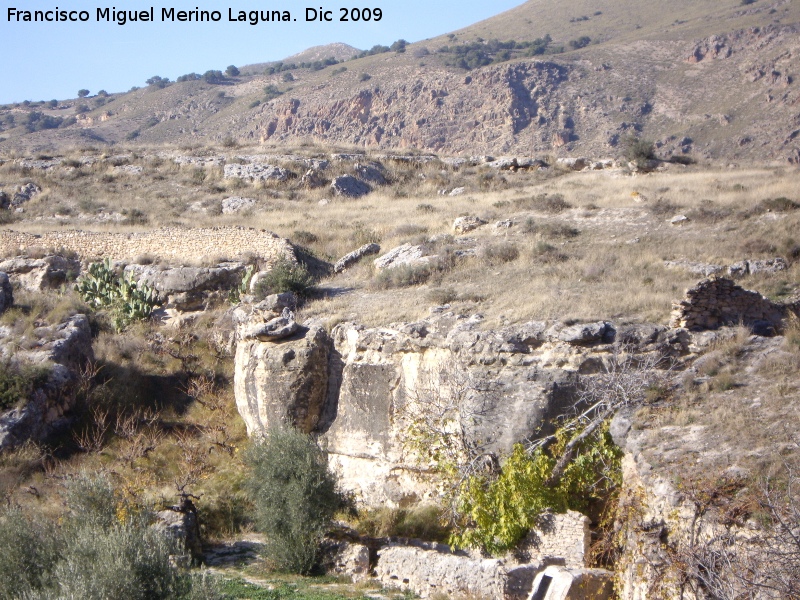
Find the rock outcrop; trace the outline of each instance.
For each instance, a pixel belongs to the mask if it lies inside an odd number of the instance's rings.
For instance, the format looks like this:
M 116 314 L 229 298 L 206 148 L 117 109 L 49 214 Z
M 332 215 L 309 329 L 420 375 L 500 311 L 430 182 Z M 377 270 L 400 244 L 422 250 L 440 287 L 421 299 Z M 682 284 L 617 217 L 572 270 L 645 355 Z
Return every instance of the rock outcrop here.
M 155 290 L 159 301 L 166 306 L 186 311 L 203 309 L 210 303 L 224 298 L 230 289 L 240 284 L 245 268 L 242 263 L 222 263 L 214 267 L 168 267 L 156 265 L 143 265 L 133 264 L 125 267 L 125 274 L 130 276 L 137 282 L 146 284 Z
M 39 259 L 23 257 L 17 257 L 0 262 L 0 271 L 6 272 L 17 285 L 29 291 L 41 291 L 47 289 L 56 289 L 68 281 L 76 278 L 81 270 L 81 265 L 79 260 L 56 255 L 52 255 Z
M 380 251 L 380 245 L 373 243 L 368 243 L 340 258 L 334 265 L 333 270 L 335 273 L 339 273 L 345 270 L 350 266 L 356 263 L 363 257 L 376 254 Z
M 8 275 L 4 272 L 0 271 L 0 315 L 13 305 L 13 290 Z
M 235 386 L 237 405 L 252 436 L 283 422 L 292 422 L 301 429 L 318 434 L 344 487 L 364 503 L 397 505 L 410 499 L 422 499 L 437 494 L 427 464 L 421 464 L 408 444 L 407 422 L 413 412 L 446 401 L 455 403 L 468 422 L 470 415 L 481 414 L 468 427 L 467 435 L 489 453 L 505 453 L 572 405 L 577 375 L 596 373 L 613 354 L 612 333 L 646 351 L 659 351 L 673 355 L 685 352 L 686 339 L 677 331 L 653 325 L 646 332 L 618 331 L 606 322 L 581 326 L 575 332 L 560 323 L 533 322 L 492 331 L 483 331 L 479 314 L 468 318 L 444 311 L 419 322 L 370 329 L 350 323 L 338 324 L 329 335 L 315 323 L 307 323 L 294 334 L 276 342 L 240 337 L 257 322 L 265 323 L 277 316 L 276 311 L 249 317 L 242 322 L 236 354 Z
M 299 326 L 287 316 L 280 316 L 286 308 L 277 310 L 281 303 L 276 295 L 271 303 L 257 305 L 249 315 L 238 315 L 240 320 L 235 360 L 235 391 L 238 410 L 246 424 L 249 435 L 259 434 L 269 429 L 289 424 L 307 433 L 318 431 L 326 425 L 326 409 L 328 405 L 328 386 L 331 375 L 328 363 L 332 349 L 330 339 L 324 329 L 318 326 L 306 327 Z M 280 327 L 286 335 L 266 335 L 263 330 L 271 324 Z
M 34 332 L 37 343 L 28 350 L 19 350 L 20 342 L 19 336 L 9 327 L 0 327 L 0 360 L 19 367 L 40 368 L 46 373 L 41 385 L 35 388 L 28 398 L 23 398 L 20 405 L 0 415 L 0 451 L 15 447 L 29 440 L 39 441 L 67 422 L 66 414 L 72 406 L 76 396 L 70 392 L 71 384 L 76 380 L 79 370 L 94 357 L 91 342 L 91 332 L 88 318 L 84 315 L 76 315 L 57 325 L 38 327 Z

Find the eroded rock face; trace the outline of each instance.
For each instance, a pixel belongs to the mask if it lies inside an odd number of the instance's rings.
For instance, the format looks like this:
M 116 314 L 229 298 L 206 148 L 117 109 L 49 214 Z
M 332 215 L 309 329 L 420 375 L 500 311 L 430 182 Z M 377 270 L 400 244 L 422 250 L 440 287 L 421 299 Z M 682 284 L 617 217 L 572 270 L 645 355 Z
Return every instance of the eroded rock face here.
M 357 198 L 371 193 L 371 187 L 366 183 L 351 175 L 343 175 L 334 179 L 331 185 L 332 189 L 336 195 L 353 198 Z
M 0 263 L 0 271 L 6 272 L 14 282 L 24 289 L 31 291 L 38 291 L 57 288 L 64 284 L 70 279 L 74 279 L 80 273 L 81 267 L 80 261 L 56 255 L 52 255 L 39 259 L 35 259 L 24 257 L 18 257 L 6 260 Z
M 85 315 L 75 315 L 62 323 L 51 326 L 38 327 L 34 332 L 38 344 L 27 350 L 19 350 L 22 341 L 10 328 L 0 327 L 0 360 L 7 360 L 22 365 L 30 365 L 49 368 L 47 379 L 42 386 L 35 390 L 22 406 L 0 414 L 0 451 L 16 447 L 28 440 L 38 441 L 68 422 L 65 415 L 73 405 L 74 397 L 70 392 L 70 387 L 77 377 L 78 370 L 94 357 L 91 342 L 91 332 L 88 319 Z
M 273 341 L 262 341 L 256 338 L 241 339 L 237 345 L 235 361 L 235 379 L 234 383 L 238 411 L 245 421 L 249 435 L 259 434 L 287 423 L 309 434 L 322 426 L 327 397 L 329 375 L 328 362 L 331 346 L 327 333 L 320 327 L 299 327 L 295 334 Z M 254 323 L 243 326 L 253 328 Z
M 329 335 L 311 322 L 291 336 L 275 342 L 238 338 L 235 379 L 237 405 L 252 436 L 284 422 L 293 422 L 302 430 L 317 433 L 344 487 L 364 503 L 398 505 L 406 501 L 436 496 L 435 483 L 408 443 L 408 420 L 421 410 L 434 409 L 438 402 L 453 401 L 467 422 L 466 435 L 491 454 L 502 455 L 573 404 L 577 374 L 598 372 L 613 354 L 610 333 L 615 329 L 606 322 L 584 326 L 585 331 L 570 332 L 562 323 L 532 322 L 484 332 L 480 315 L 468 317 L 442 312 L 421 321 L 371 329 L 350 323 L 339 324 Z M 645 331 L 623 331 L 625 339 L 644 350 L 678 354 L 685 352 L 686 339 L 663 326 L 653 326 Z

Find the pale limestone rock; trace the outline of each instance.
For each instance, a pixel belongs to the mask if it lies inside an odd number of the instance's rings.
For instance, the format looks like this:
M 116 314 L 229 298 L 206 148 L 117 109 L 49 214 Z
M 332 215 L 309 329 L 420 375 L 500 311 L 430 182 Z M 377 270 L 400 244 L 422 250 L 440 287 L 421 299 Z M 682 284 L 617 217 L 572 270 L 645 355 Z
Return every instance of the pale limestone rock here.
M 457 233 L 466 233 L 486 224 L 488 222 L 476 216 L 462 216 L 464 217 L 459 217 L 454 220 L 452 228 Z
M 339 273 L 345 270 L 365 256 L 376 254 L 380 251 L 380 245 L 373 243 L 369 243 L 345 255 L 336 262 L 333 268 L 335 273 Z

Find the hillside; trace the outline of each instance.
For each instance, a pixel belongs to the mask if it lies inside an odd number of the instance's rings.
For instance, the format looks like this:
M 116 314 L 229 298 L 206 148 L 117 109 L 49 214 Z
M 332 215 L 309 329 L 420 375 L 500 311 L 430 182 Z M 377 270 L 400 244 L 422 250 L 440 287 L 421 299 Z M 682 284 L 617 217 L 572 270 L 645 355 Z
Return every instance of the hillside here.
M 229 139 L 242 143 L 267 145 L 309 143 L 384 148 L 412 148 L 446 154 L 589 155 L 620 155 L 620 141 L 633 134 L 656 140 L 660 155 L 683 154 L 696 158 L 793 162 L 800 160 L 797 111 L 800 44 L 800 8 L 793 2 L 678 2 L 668 11 L 654 11 L 651 4 L 639 1 L 554 3 L 532 0 L 516 8 L 459 31 L 408 45 L 403 52 L 383 52 L 318 70 L 299 68 L 264 75 L 261 64 L 241 69 L 244 74 L 211 84 L 200 80 L 146 88 L 110 97 L 63 101 L 55 110 L 47 106 L 6 106 L 0 113 L 3 124 L 1 149 L 40 153 L 83 144 L 115 144 L 133 140 L 147 144 L 217 143 Z M 56 118 L 78 117 L 75 123 L 29 133 L 23 124 L 32 110 Z M 353 48 L 342 46 L 310 50 L 290 59 L 294 62 L 347 58 Z M 490 40 L 515 41 L 514 47 L 492 44 Z

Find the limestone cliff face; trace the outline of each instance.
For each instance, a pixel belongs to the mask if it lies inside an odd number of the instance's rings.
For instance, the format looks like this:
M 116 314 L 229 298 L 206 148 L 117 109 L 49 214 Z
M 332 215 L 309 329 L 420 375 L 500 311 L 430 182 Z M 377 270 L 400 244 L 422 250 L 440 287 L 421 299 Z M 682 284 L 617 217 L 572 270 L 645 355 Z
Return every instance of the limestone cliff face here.
M 577 375 L 597 372 L 611 355 L 617 335 L 631 338 L 631 331 L 617 332 L 609 322 L 568 327 L 560 323 L 532 322 L 496 330 L 483 330 L 481 316 L 466 317 L 442 312 L 422 321 L 372 329 L 349 323 L 337 325 L 329 336 L 313 324 L 280 341 L 241 340 L 237 347 L 235 382 L 237 404 L 252 436 L 286 420 L 319 436 L 344 486 L 367 504 L 392 504 L 437 493 L 429 465 L 409 443 L 409 424 L 421 414 L 449 410 L 461 425 L 466 442 L 496 455 L 508 452 L 515 443 L 547 431 L 549 421 L 572 407 Z M 681 347 L 681 338 L 665 327 L 639 328 L 634 336 L 642 348 Z

